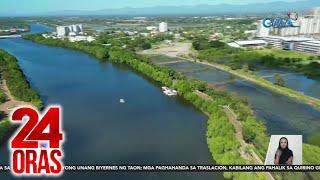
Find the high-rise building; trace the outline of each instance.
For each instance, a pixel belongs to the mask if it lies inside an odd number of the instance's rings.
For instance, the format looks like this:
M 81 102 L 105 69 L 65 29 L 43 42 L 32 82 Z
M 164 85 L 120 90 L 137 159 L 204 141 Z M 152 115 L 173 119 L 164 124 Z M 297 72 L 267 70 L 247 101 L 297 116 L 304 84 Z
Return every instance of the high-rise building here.
M 81 24 L 75 24 L 77 25 L 61 26 L 57 26 L 56 31 L 57 31 L 57 35 L 60 37 L 68 36 L 70 33 L 74 34 L 78 34 L 82 32 L 83 32 L 83 25 Z
M 79 28 L 79 32 L 83 32 L 84 30 L 83 29 L 83 25 L 82 24 L 78 24 L 77 28 L 78 27 Z
M 166 22 L 161 22 L 159 25 L 159 32 L 167 32 L 168 30 L 168 26 Z
M 58 36 L 60 37 L 67 36 L 70 31 L 68 27 L 64 26 L 59 26 L 56 28 L 57 33 L 57 37 Z

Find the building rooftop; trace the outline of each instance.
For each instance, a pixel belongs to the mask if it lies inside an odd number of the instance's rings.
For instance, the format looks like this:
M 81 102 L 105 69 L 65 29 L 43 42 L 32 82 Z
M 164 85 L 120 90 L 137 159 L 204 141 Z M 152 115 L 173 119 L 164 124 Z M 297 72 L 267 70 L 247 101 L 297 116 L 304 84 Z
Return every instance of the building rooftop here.
M 320 41 L 314 40 L 312 41 L 308 41 L 300 43 L 300 44 L 305 45 L 310 45 L 316 47 L 314 46 L 319 47 L 320 47 Z
M 241 46 L 242 45 L 247 45 L 262 44 L 267 44 L 267 42 L 263 40 L 245 40 L 241 41 L 235 41 L 233 42 Z
M 280 39 L 284 41 L 309 41 L 313 40 L 312 38 L 300 37 L 294 36 L 296 37 L 291 37 L 275 36 L 266 36 L 262 38 L 269 38 Z
M 239 48 L 240 46 L 236 43 L 234 42 L 230 42 L 232 43 L 227 43 L 230 47 L 234 47 Z

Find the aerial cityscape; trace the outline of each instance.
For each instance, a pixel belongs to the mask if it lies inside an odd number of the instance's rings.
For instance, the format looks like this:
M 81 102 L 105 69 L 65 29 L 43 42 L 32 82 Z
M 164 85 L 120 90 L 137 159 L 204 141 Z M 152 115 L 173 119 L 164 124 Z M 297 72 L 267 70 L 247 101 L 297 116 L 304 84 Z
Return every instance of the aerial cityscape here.
M 62 121 L 64 133 L 63 154 L 64 173 L 58 179 L 252 179 L 320 179 L 320 168 L 310 171 L 239 171 L 213 171 L 208 166 L 221 168 L 225 165 L 269 165 L 270 158 L 273 165 L 313 165 L 320 167 L 320 2 L 314 0 L 260 1 L 247 0 L 242 2 L 233 0 L 212 2 L 207 0 L 196 1 L 135 1 L 121 0 L 117 2 L 97 0 L 76 2 L 71 0 L 60 6 L 64 1 L 41 1 L 32 0 L 24 2 L 4 0 L 0 13 L 0 172 L 5 165 L 12 165 L 11 148 L 14 135 L 21 129 L 14 121 L 14 112 L 20 107 L 33 107 L 42 113 L 49 105 L 60 105 L 63 110 Z M 106 172 L 89 169 L 98 166 L 133 165 L 128 173 L 117 169 L 110 169 Z M 158 166 L 159 172 L 148 166 L 150 172 L 131 172 L 139 169 L 140 165 Z M 185 165 L 193 165 L 204 172 L 195 172 L 178 169 Z M 16 179 L 8 170 L 0 174 L 0 179 Z M 51 149 L 51 140 L 49 146 L 41 143 L 41 149 Z M 285 139 L 286 149 L 281 145 Z M 279 147 L 275 151 L 272 146 Z M 174 169 L 179 172 L 169 172 Z

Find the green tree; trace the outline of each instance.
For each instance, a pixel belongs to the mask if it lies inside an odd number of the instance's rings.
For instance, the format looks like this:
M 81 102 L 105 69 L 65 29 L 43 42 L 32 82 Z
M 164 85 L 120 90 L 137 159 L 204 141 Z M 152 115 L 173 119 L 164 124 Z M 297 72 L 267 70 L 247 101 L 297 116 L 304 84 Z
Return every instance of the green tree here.
M 285 82 L 281 75 L 279 74 L 275 74 L 274 78 L 275 80 L 274 84 L 280 86 L 284 87 L 285 86 Z
M 0 88 L 0 103 L 2 103 L 6 101 L 6 98 L 4 94 L 1 90 Z
M 242 68 L 243 71 L 248 72 L 249 70 L 249 65 L 248 64 L 244 64 Z
M 146 49 L 150 49 L 151 47 L 151 43 L 147 42 L 145 42 L 141 44 L 141 48 L 145 50 Z

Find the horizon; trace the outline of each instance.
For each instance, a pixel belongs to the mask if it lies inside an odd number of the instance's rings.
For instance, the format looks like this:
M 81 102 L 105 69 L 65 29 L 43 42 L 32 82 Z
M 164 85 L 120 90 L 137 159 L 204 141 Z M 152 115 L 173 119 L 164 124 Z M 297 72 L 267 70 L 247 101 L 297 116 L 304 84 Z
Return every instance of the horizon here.
M 1 11 L 0 16 L 20 16 L 27 15 L 25 16 L 40 15 L 49 15 L 52 13 L 58 13 L 74 11 L 88 11 L 86 12 L 94 11 L 98 11 L 106 9 L 112 9 L 139 8 L 149 8 L 165 6 L 177 7 L 182 6 L 214 5 L 243 5 L 260 4 L 264 4 L 278 2 L 298 3 L 301 2 L 311 2 L 314 0 L 254 0 L 247 0 L 239 2 L 239 0 L 218 0 L 213 2 L 209 0 L 197 0 L 199 1 L 187 0 L 183 1 L 183 2 L 175 0 L 167 1 L 169 0 L 157 0 L 152 2 L 144 0 L 137 0 L 133 2 L 132 0 L 120 0 L 116 2 L 112 2 L 111 6 L 109 0 L 105 1 L 101 0 L 91 0 L 89 4 L 86 0 L 76 0 L 78 1 L 70 0 L 69 1 L 57 0 L 53 1 L 47 0 L 40 1 L 36 0 L 23 1 L 23 2 L 16 0 L 3 0 L 0 10 Z M 20 6 L 16 6 L 17 3 Z

